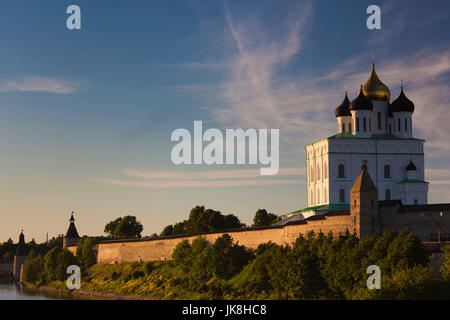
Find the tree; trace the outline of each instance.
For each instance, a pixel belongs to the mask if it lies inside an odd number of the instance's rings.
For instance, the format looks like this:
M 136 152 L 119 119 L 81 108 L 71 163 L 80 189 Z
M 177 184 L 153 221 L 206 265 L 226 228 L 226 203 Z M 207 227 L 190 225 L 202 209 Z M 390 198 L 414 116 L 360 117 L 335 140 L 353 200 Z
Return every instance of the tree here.
M 242 270 L 243 267 L 254 257 L 252 252 L 243 246 L 233 243 L 232 236 L 225 234 L 218 238 L 217 238 L 214 244 L 208 248 L 209 263 L 212 271 L 215 276 L 222 279 L 228 279 Z
M 40 255 L 34 257 L 31 255 L 29 255 L 26 260 L 24 265 L 23 266 L 23 280 L 26 282 L 32 283 L 36 283 L 43 280 L 44 278 L 44 260 L 42 256 Z
M 76 254 L 78 260 L 80 264 L 80 267 L 85 273 L 89 267 L 96 263 L 96 254 L 94 250 L 94 241 L 89 237 L 84 236 L 86 237 L 81 238 L 77 245 Z
M 104 232 L 113 237 L 119 239 L 136 238 L 140 238 L 143 230 L 142 224 L 137 220 L 135 216 L 126 215 L 128 216 L 120 217 L 108 223 L 105 227 Z
M 62 249 L 58 247 L 55 247 L 47 253 L 44 257 L 44 276 L 45 280 L 49 282 L 52 281 L 57 280 L 56 270 L 57 270 L 58 257 Z
M 253 225 L 254 227 L 259 226 L 266 226 L 271 225 L 277 222 L 282 218 L 272 213 L 268 213 L 265 209 L 258 209 L 253 220 Z
M 450 284 L 450 245 L 448 245 L 442 248 L 442 249 L 445 255 L 445 261 L 441 267 L 440 269 L 442 276 L 443 279 Z
M 245 226 L 235 215 L 231 214 L 227 215 L 223 215 L 220 211 L 216 211 L 211 209 L 207 209 L 203 206 L 196 206 L 190 212 L 188 220 L 185 220 L 174 225 L 170 225 L 164 228 L 161 234 L 161 236 L 184 234 L 198 234 L 213 231 L 223 230 L 227 229 L 240 228 Z
M 77 260 L 73 254 L 68 249 L 64 248 L 59 253 L 57 259 L 56 267 L 54 273 L 55 271 L 55 278 L 58 280 L 62 281 L 66 280 L 68 276 L 67 271 L 68 266 L 73 265 L 77 265 Z

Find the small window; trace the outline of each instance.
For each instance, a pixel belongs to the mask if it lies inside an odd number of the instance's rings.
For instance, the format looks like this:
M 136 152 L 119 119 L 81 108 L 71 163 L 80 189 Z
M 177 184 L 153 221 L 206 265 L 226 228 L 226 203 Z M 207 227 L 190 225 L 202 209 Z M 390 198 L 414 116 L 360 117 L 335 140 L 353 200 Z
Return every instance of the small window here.
M 317 199 L 317 204 L 321 203 L 320 202 L 320 190 L 317 190 L 317 197 L 316 201 Z
M 399 118 L 398 120 L 398 131 L 400 132 L 401 131 L 400 120 Z
M 327 164 L 325 162 L 323 169 L 323 178 L 326 179 L 327 179 L 327 170 L 328 172 L 327 168 Z
M 386 189 L 385 192 L 385 200 L 391 200 L 391 191 L 390 189 Z
M 367 130 L 366 116 L 365 118 L 364 116 L 363 121 L 363 129 L 365 133 Z
M 339 200 L 341 203 L 345 203 L 345 191 L 344 189 L 340 189 L 339 192 Z
M 382 128 L 382 116 L 381 112 L 378 112 L 378 130 L 381 130 Z
M 345 123 L 343 122 L 342 121 L 341 128 L 342 133 L 345 133 Z
M 410 117 L 410 132 L 412 132 L 412 120 Z
M 360 131 L 359 118 L 360 117 L 356 117 L 356 131 L 359 132 Z
M 390 167 L 389 165 L 385 165 L 384 168 L 384 178 L 391 178 L 390 171 Z
M 389 123 L 389 133 L 392 133 L 392 127 Z
M 352 130 L 351 123 L 348 123 L 348 132 L 352 132 Z
M 320 171 L 321 173 L 320 166 L 321 165 L 317 164 L 317 171 L 316 169 L 317 176 L 317 180 L 320 180 L 321 178 Z
M 345 178 L 345 166 L 343 164 L 339 164 L 338 169 L 338 178 Z
M 404 121 L 405 131 L 407 132 L 408 131 L 407 126 L 407 120 L 405 117 Z

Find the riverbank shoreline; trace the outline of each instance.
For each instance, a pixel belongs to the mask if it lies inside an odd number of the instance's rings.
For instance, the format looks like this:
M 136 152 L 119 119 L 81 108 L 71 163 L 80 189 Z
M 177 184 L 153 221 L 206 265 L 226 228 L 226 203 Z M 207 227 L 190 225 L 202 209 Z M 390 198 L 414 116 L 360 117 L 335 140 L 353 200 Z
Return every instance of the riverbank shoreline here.
M 125 295 L 116 293 L 104 292 L 91 291 L 84 289 L 78 289 L 70 290 L 64 287 L 51 285 L 30 286 L 25 284 L 22 284 L 25 291 L 29 293 L 42 293 L 47 296 L 52 297 L 67 297 L 67 299 L 82 300 L 155 300 L 149 296 L 143 295 L 131 294 L 133 295 Z

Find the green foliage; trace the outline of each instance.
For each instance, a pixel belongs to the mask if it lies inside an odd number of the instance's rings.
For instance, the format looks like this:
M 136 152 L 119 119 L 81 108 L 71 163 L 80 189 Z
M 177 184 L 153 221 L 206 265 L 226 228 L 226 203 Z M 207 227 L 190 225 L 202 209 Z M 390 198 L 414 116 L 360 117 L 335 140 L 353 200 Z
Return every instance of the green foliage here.
M 228 279 L 242 270 L 243 267 L 254 257 L 251 251 L 233 242 L 232 238 L 228 234 L 224 234 L 216 240 L 214 244 L 208 249 L 208 253 L 210 269 L 217 278 L 224 279 Z
M 44 280 L 45 277 L 44 272 L 44 260 L 42 256 L 42 255 L 33 256 L 32 254 L 29 254 L 23 266 L 23 280 L 26 282 L 33 283 L 37 283 Z
M 85 237 L 81 238 L 77 245 L 76 254 L 81 270 L 84 272 L 91 266 L 96 263 L 96 254 L 94 250 L 94 241 L 89 237 Z
M 445 260 L 443 264 L 440 269 L 440 271 L 444 280 L 450 284 L 450 245 L 448 245 L 442 248 L 445 256 Z
M 260 226 L 266 226 L 271 225 L 281 220 L 281 217 L 278 216 L 272 213 L 268 213 L 265 209 L 258 209 L 253 220 L 253 225 L 251 225 L 255 227 Z
M 189 219 L 172 225 L 166 226 L 161 233 L 161 236 L 165 236 L 183 234 L 198 234 L 213 231 L 236 228 L 240 228 L 244 226 L 237 217 L 231 214 L 227 215 L 222 215 L 220 211 L 216 211 L 211 209 L 207 209 L 203 206 L 196 206 L 191 211 L 189 215 Z
M 105 226 L 104 231 L 106 233 L 110 236 L 119 239 L 140 238 L 143 230 L 142 224 L 137 220 L 135 216 L 126 215 L 128 216 L 120 217 L 110 222 Z
M 77 260 L 69 250 L 56 247 L 51 250 L 44 256 L 43 273 L 43 278 L 48 282 L 57 280 L 64 281 L 68 276 L 66 272 L 68 266 L 71 265 L 77 264 Z

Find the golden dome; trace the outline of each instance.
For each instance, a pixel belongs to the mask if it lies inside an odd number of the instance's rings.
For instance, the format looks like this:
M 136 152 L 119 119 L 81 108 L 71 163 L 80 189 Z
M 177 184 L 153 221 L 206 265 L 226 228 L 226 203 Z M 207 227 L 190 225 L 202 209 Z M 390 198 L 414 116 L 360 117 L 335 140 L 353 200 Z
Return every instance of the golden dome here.
M 390 101 L 390 91 L 388 87 L 379 79 L 377 75 L 374 67 L 374 63 L 372 63 L 372 69 L 369 78 L 365 83 L 362 88 L 365 96 L 371 100 L 384 101 Z

